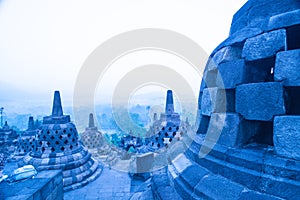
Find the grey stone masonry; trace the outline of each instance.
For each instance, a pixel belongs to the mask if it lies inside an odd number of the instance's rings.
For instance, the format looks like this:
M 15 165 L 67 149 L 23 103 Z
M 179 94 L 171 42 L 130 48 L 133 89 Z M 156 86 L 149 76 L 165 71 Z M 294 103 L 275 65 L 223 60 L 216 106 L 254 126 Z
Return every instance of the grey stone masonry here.
M 218 87 L 223 87 L 226 89 L 233 89 L 238 85 L 245 83 L 246 83 L 246 68 L 245 61 L 242 59 L 237 59 L 239 60 L 230 61 L 219 65 L 219 68 L 216 82 Z
M 285 29 L 282 29 L 278 30 L 262 34 L 252 38 L 247 39 L 245 43 L 243 48 L 242 57 L 246 59 L 247 61 L 251 61 L 268 58 L 274 56 L 277 52 L 282 51 L 286 49 L 286 31 Z
M 274 118 L 274 145 L 276 153 L 281 156 L 300 160 L 300 116 L 279 116 Z
M 236 112 L 240 113 L 246 119 L 251 120 L 272 121 L 275 115 L 284 115 L 285 113 L 284 99 L 283 97 L 284 93 L 282 84 L 277 82 L 270 82 L 266 83 L 257 83 L 247 84 L 241 85 L 236 88 Z
M 246 4 L 234 15 L 231 26 L 230 35 L 232 35 L 238 31 L 245 28 L 256 27 L 262 30 L 266 30 L 268 26 L 269 18 L 276 15 L 299 9 L 300 5 L 298 0 L 248 0 Z
M 288 12 L 279 14 L 271 17 L 268 24 L 268 30 L 273 30 L 275 29 L 287 27 L 300 24 L 300 9 L 296 10 L 295 10 Z
M 241 58 L 242 48 L 230 46 L 226 46 L 218 51 L 214 54 L 213 59 L 209 60 L 207 64 L 207 70 L 216 70 L 219 64 L 233 60 L 235 60 Z
M 278 53 L 276 57 L 276 62 L 275 66 L 274 77 L 275 81 L 279 81 L 283 83 L 284 86 L 300 86 L 300 51 L 299 49 L 297 50 L 293 50 L 281 52 Z
M 241 131 L 240 127 L 241 119 L 239 115 L 235 113 L 216 113 L 212 114 L 209 126 L 208 136 L 216 137 L 214 138 L 216 139 L 212 138 L 213 141 L 218 138 L 218 143 L 223 145 L 232 147 L 237 146 L 239 146 L 243 141 L 243 134 L 239 131 Z M 206 138 L 209 139 L 211 138 Z
M 7 182 L 0 182 L 0 199 L 12 199 L 21 200 L 25 199 L 44 200 L 44 199 L 51 200 L 63 200 L 63 187 L 62 172 L 59 170 L 51 170 L 39 172 L 35 178 L 21 181 L 21 182 L 10 184 L 5 183 Z
M 215 87 L 213 88 L 208 88 L 204 89 L 204 90 L 201 103 L 201 112 L 202 114 L 207 116 L 211 116 L 212 113 L 217 112 L 225 112 L 226 110 L 226 93 L 224 89 L 219 89 Z

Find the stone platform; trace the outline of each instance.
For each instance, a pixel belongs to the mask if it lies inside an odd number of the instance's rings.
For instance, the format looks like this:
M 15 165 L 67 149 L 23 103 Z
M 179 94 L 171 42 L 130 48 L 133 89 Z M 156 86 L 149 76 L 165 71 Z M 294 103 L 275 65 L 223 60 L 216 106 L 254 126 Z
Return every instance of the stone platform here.
M 61 170 L 51 170 L 47 171 L 43 171 L 37 174 L 35 178 L 22 181 L 14 183 L 0 182 L 0 199 L 19 200 L 32 200 L 30 199 L 39 200 L 63 200 L 63 187 L 62 174 Z

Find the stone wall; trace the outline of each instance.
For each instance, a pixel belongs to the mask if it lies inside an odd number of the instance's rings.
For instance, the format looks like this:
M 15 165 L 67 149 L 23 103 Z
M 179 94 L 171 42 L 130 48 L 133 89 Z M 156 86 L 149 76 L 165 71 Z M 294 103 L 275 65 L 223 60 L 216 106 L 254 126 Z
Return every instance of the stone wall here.
M 256 143 L 274 146 L 277 155 L 296 159 L 300 157 L 293 152 L 282 150 L 291 146 L 299 146 L 295 139 L 299 137 L 299 128 L 292 122 L 297 121 L 300 111 L 300 38 L 300 2 L 295 0 L 281 1 L 277 0 L 271 1 L 250 0 L 234 15 L 229 38 L 219 45 L 211 55 L 205 70 L 199 96 L 200 124 L 198 133 L 206 134 L 218 130 L 218 132 L 208 136 L 208 139 L 212 139 L 230 147 L 240 147 L 252 143 Z M 287 134 L 283 133 L 284 130 L 289 130 Z M 289 116 L 286 119 L 280 116 Z M 284 123 L 285 129 L 280 125 Z M 276 124 L 273 123 L 276 118 Z M 291 141 L 287 143 L 282 141 Z
M 20 199 L 24 200 L 28 199 L 41 200 L 63 200 L 63 189 L 62 172 L 59 170 L 51 170 L 49 171 L 45 171 L 39 172 L 35 178 L 27 180 L 9 184 L 5 182 L 0 183 L 0 199 Z

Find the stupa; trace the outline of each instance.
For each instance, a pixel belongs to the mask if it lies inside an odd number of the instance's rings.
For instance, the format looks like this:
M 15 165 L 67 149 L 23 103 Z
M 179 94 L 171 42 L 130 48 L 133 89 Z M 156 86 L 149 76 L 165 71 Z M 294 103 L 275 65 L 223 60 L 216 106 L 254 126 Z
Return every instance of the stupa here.
M 111 167 L 113 165 L 117 162 L 117 158 L 118 152 L 113 149 L 112 148 L 105 140 L 105 139 L 100 131 L 99 132 L 97 126 L 95 126 L 94 117 L 92 113 L 90 113 L 89 118 L 89 122 L 88 127 L 84 130 L 86 131 L 81 134 L 80 138 L 82 142 L 88 149 L 96 159 L 100 160 L 102 163 Z
M 291 199 L 300 199 L 300 72 L 300 0 L 249 0 L 233 17 L 229 37 L 213 51 L 205 69 L 199 96 L 199 128 L 193 142 L 186 151 L 177 156 L 166 169 L 156 173 L 153 178 L 153 190 L 157 199 Z
M 168 124 L 168 122 L 172 123 L 176 126 L 180 126 L 181 121 L 180 120 L 180 115 L 174 111 L 174 107 L 173 94 L 172 90 L 168 90 L 167 93 L 166 100 L 165 111 L 166 112 L 161 114 L 161 120 L 165 120 Z
M 70 120 L 70 115 L 64 115 L 61 102 L 60 93 L 55 90 L 53 104 L 52 115 L 43 118 L 43 122 L 37 133 L 35 149 L 24 157 L 18 164 L 21 165 L 32 164 L 38 171 L 45 170 L 50 170 L 59 169 L 63 170 L 63 181 L 64 191 L 78 188 L 83 186 L 96 179 L 102 173 L 102 165 L 97 160 L 93 159 L 91 155 L 86 148 L 79 143 L 76 127 Z
M 17 142 L 18 135 L 15 130 L 14 130 L 9 126 L 7 121 L 5 121 L 5 123 L 1 129 L 0 127 L 0 144 L 2 144 L 8 146 L 14 146 Z
M 96 149 L 102 146 L 103 142 L 103 140 L 102 133 L 98 131 L 97 127 L 94 124 L 94 118 L 92 113 L 90 113 L 89 118 L 89 124 L 87 128 L 84 130 L 86 131 L 81 134 L 81 138 L 80 138 L 84 145 L 90 150 Z
M 156 151 L 159 149 L 170 146 L 168 145 L 177 141 L 181 138 L 183 134 L 186 134 L 187 130 L 187 124 L 184 122 L 180 120 L 180 116 L 179 114 L 175 112 L 174 107 L 173 94 L 172 90 L 168 90 L 166 96 L 165 113 L 161 113 L 160 118 L 159 120 L 156 113 L 154 113 L 153 119 L 153 123 L 150 127 L 149 131 L 147 132 L 147 136 L 148 136 L 145 140 L 146 147 L 151 151 Z
M 35 124 L 32 116 L 29 117 L 29 118 L 27 131 L 26 129 L 22 134 L 18 139 L 17 148 L 15 152 L 15 156 L 17 157 L 19 156 L 23 156 L 30 152 L 36 148 L 36 145 L 35 138 L 38 131 L 38 130 Z

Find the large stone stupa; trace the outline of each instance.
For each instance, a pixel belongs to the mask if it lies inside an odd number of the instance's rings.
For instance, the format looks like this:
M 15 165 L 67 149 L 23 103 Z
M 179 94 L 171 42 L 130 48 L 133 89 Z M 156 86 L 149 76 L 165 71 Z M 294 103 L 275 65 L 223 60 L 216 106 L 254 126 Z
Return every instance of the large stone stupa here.
M 166 170 L 155 174 L 153 178 L 153 190 L 159 199 L 293 199 L 300 199 L 300 56 L 300 0 L 249 0 L 233 17 L 230 33 L 229 37 L 212 52 L 204 73 L 199 96 L 199 128 L 193 142 L 186 151 L 173 160 Z M 175 197 L 170 197 L 176 193 Z
M 75 125 L 70 120 L 70 115 L 64 115 L 61 103 L 60 93 L 55 90 L 54 97 L 52 115 L 43 118 L 43 122 L 38 131 L 36 137 L 36 148 L 31 153 L 27 154 L 19 164 L 21 165 L 30 164 L 34 166 L 38 171 L 45 170 L 63 169 L 63 181 L 64 191 L 78 188 L 83 186 L 96 179 L 102 173 L 102 165 L 98 161 L 93 159 L 87 149 L 78 142 L 78 134 Z

